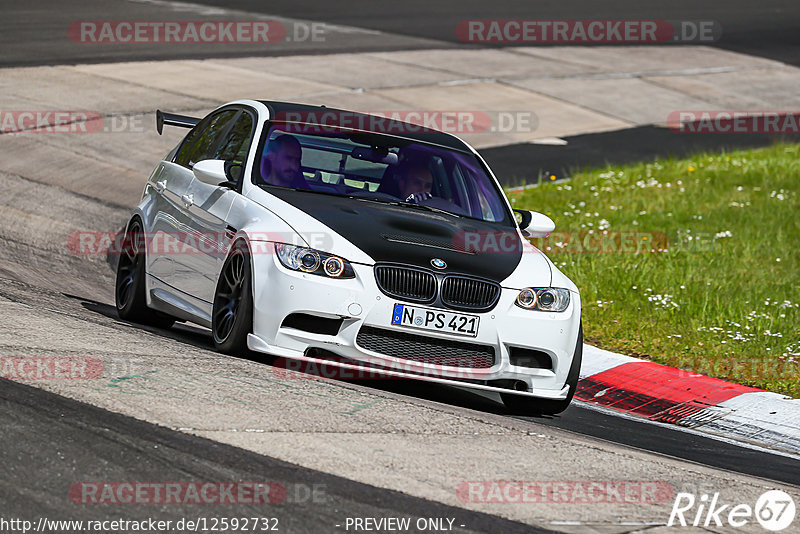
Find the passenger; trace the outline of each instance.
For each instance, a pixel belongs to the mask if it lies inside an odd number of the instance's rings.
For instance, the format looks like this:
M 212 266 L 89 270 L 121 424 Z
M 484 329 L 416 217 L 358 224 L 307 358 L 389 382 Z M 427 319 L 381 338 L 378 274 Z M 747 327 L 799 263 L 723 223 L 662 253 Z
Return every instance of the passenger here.
M 299 142 L 293 135 L 283 134 L 270 141 L 261 162 L 261 177 L 268 184 L 301 189 L 308 189 L 309 187 L 301 171 L 302 148 Z

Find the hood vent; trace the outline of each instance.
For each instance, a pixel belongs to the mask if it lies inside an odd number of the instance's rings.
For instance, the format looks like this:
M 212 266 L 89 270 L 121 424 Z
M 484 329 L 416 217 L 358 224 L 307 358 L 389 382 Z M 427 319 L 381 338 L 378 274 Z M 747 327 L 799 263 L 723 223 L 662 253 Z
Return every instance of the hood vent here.
M 382 234 L 381 237 L 387 241 L 395 243 L 399 243 L 426 247 L 473 255 L 476 252 L 466 251 L 462 244 L 456 243 L 451 239 L 440 239 L 420 237 L 405 235 L 392 235 Z

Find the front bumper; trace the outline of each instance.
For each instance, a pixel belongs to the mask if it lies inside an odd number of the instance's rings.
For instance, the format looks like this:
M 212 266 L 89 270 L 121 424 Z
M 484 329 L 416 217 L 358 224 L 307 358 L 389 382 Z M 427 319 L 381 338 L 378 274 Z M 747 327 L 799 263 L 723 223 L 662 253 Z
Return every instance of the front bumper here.
M 285 269 L 273 254 L 253 255 L 254 291 L 254 319 L 253 332 L 247 341 L 250 349 L 296 360 L 354 371 L 363 371 L 363 364 L 382 369 L 379 375 L 392 378 L 407 378 L 469 387 L 476 389 L 551 399 L 565 399 L 569 391 L 565 384 L 575 350 L 580 322 L 580 298 L 573 292 L 568 310 L 560 313 L 539 312 L 521 309 L 514 304 L 518 291 L 504 288 L 496 306 L 489 312 L 469 314 L 480 316 L 480 323 L 477 336 L 468 338 L 446 333 L 414 330 L 390 324 L 395 303 L 415 305 L 386 295 L 377 287 L 372 266 L 354 264 L 355 279 L 339 280 Z M 444 340 L 451 344 L 467 343 L 493 347 L 495 356 L 491 367 L 477 368 L 418 362 L 365 349 L 357 340 L 360 330 L 366 326 L 392 332 L 403 332 L 423 341 L 427 339 Z M 337 334 L 322 334 L 281 326 L 288 315 L 298 313 L 342 321 Z M 512 346 L 546 352 L 552 363 L 548 369 L 513 366 L 508 352 Z M 318 357 L 321 352 L 338 355 L 341 359 Z

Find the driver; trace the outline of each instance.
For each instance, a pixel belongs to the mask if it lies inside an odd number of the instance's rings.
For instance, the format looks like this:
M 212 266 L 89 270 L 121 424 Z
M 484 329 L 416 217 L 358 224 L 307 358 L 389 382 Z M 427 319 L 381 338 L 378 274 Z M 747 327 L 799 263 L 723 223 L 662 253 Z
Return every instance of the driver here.
M 398 178 L 399 197 L 407 202 L 417 203 L 431 198 L 431 192 L 433 184 L 433 177 L 427 166 L 417 163 L 409 163 L 400 172 Z
M 298 140 L 290 134 L 283 134 L 269 142 L 267 149 L 261 163 L 261 175 L 264 181 L 269 184 L 293 188 L 308 188 L 308 184 L 300 171 L 302 155 L 302 149 Z

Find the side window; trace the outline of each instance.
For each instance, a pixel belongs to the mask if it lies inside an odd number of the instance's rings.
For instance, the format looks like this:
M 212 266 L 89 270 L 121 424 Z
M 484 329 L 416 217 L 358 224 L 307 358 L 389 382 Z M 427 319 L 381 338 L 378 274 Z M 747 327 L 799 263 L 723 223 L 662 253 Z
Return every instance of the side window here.
M 178 164 L 184 166 L 188 166 L 188 155 L 192 147 L 200 134 L 206 127 L 208 122 L 207 118 L 199 123 L 187 134 L 179 148 L 174 161 Z
M 213 155 L 209 156 L 209 159 L 215 159 L 233 162 L 240 165 L 244 163 L 250 144 L 250 138 L 253 128 L 253 120 L 251 115 L 243 111 L 239 117 L 232 126 L 226 136 Z
M 212 116 L 209 120 L 205 121 L 203 125 L 190 133 L 180 150 L 175 162 L 184 166 L 191 167 L 197 162 L 206 159 L 213 159 L 216 148 L 219 144 L 221 137 L 226 131 L 229 122 L 235 117 L 238 112 L 237 110 L 226 110 Z

